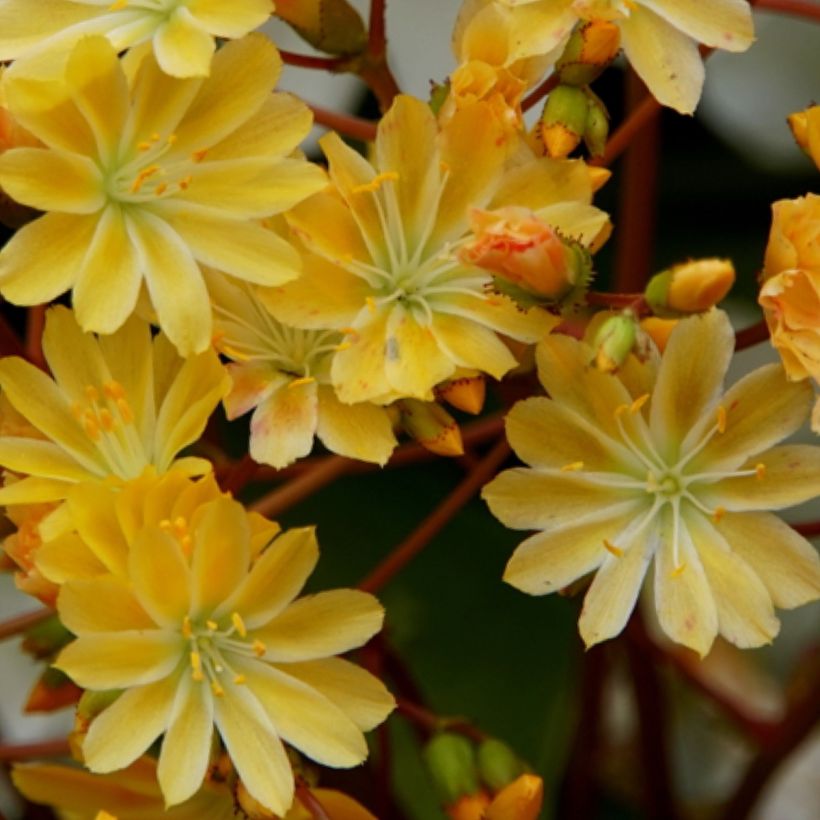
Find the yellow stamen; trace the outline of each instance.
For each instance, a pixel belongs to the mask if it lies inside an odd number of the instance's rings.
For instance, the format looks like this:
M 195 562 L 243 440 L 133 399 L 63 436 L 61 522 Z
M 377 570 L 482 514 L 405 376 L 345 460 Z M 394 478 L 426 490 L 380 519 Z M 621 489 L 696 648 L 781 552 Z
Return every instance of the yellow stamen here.
M 615 408 L 614 413 L 614 417 L 618 418 L 624 415 L 630 409 L 630 405 L 626 404 L 621 404 Z
M 155 196 L 160 196 L 165 193 L 168 187 L 166 183 L 161 183 L 155 187 L 154 192 Z
M 87 385 L 84 389 L 85 394 L 89 401 L 93 403 L 98 402 L 100 398 L 99 390 L 92 385 Z
M 606 550 L 616 557 L 622 557 L 624 553 L 624 550 L 614 545 L 606 539 L 604 539 L 603 544 Z
M 242 685 L 246 683 L 246 678 L 243 674 L 238 674 L 233 677 L 233 682 L 238 685 Z
M 134 420 L 133 412 L 129 404 L 126 399 L 122 398 L 121 399 L 117 399 L 116 404 L 118 410 L 121 418 L 124 424 L 131 424 Z
M 257 639 L 253 642 L 252 647 L 253 652 L 258 656 L 261 657 L 266 653 L 267 649 L 263 642 Z
M 115 421 L 113 416 L 107 408 L 100 409 L 99 420 L 102 427 L 106 432 L 112 432 L 115 426 Z
M 201 655 L 196 651 L 191 651 L 190 656 L 190 661 L 192 669 L 192 678 L 196 681 L 202 681 L 204 677 L 202 670 Z
M 187 614 L 184 618 L 182 628 L 182 634 L 186 639 L 190 639 L 193 635 L 190 618 Z
M 670 573 L 670 577 L 675 578 L 680 577 L 686 568 L 687 567 L 686 563 L 682 563 L 677 567 Z
M 634 400 L 630 406 L 629 410 L 631 414 L 635 414 L 639 412 L 649 399 L 651 394 L 646 393 Z
M 218 630 L 218 623 L 210 619 L 206 620 L 206 625 L 209 630 L 214 632 Z
M 180 180 L 179 185 L 182 190 L 187 190 L 191 183 L 193 178 L 191 175 L 189 175 Z
M 209 149 L 205 148 L 193 152 L 191 155 L 192 160 L 197 163 L 202 162 L 207 154 Z
M 584 466 L 584 461 L 577 461 L 565 465 L 560 468 L 562 472 L 570 472 L 582 470 Z
M 113 380 L 103 385 L 103 391 L 106 397 L 115 401 L 126 397 L 126 393 L 124 387 L 118 382 Z
M 725 433 L 727 422 L 727 412 L 724 406 L 722 405 L 717 408 L 717 429 L 720 434 Z
M 719 523 L 726 513 L 726 508 L 718 506 L 715 509 L 713 513 L 713 521 L 717 524 Z
M 361 184 L 353 187 L 352 192 L 356 194 L 363 193 L 371 193 L 375 192 L 381 187 L 384 182 L 391 181 L 397 181 L 399 177 L 398 173 L 394 171 L 383 172 L 375 176 L 370 182 Z
M 173 523 L 173 527 L 174 533 L 177 537 L 181 538 L 188 533 L 188 527 L 186 519 L 182 516 L 178 516 Z
M 247 634 L 247 630 L 243 620 L 240 615 L 235 611 L 231 616 L 232 623 L 239 635 L 244 638 Z
M 342 328 L 341 331 L 342 333 L 351 337 L 351 342 L 354 343 L 358 340 L 359 336 L 358 331 L 353 328 L 348 327 L 346 328 Z
M 758 463 L 755 467 L 756 478 L 761 481 L 765 477 L 766 473 L 766 465 L 762 463 Z
M 340 352 L 352 348 L 352 343 L 348 341 L 339 344 L 334 347 L 334 351 Z
M 162 169 L 157 165 L 150 165 L 139 172 L 131 186 L 131 193 L 138 193 L 146 180 L 157 173 Z
M 143 152 L 149 150 L 152 146 L 152 142 L 142 141 L 137 144 L 138 150 L 143 151 Z
M 83 417 L 82 424 L 85 433 L 94 441 L 98 441 L 101 435 L 99 425 L 93 413 L 86 411 Z
M 375 300 L 372 296 L 368 296 L 365 301 L 368 309 L 371 314 L 376 314 L 376 304 Z
M 84 410 L 82 405 L 77 401 L 71 403 L 71 412 L 77 421 L 81 421 L 83 417 Z
M 224 696 L 224 690 L 217 680 L 211 680 L 211 687 L 214 695 L 218 697 Z
M 161 136 L 159 132 L 153 132 L 151 135 L 150 139 L 154 142 L 160 141 L 161 137 Z
M 305 376 L 305 377 L 298 378 L 293 380 L 288 384 L 288 388 L 292 388 L 311 383 L 316 382 L 314 377 Z

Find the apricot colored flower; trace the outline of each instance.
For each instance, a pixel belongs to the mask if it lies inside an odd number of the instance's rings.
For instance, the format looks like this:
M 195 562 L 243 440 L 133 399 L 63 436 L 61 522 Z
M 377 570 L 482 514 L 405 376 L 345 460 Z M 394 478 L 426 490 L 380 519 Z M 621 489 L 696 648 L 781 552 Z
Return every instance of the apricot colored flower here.
M 156 771 L 166 806 L 182 804 L 199 790 L 208 771 L 215 727 L 247 792 L 269 810 L 283 816 L 291 806 L 295 780 L 283 741 L 327 767 L 355 767 L 368 755 L 363 732 L 382 722 L 394 705 L 391 696 L 375 677 L 336 655 L 360 646 L 382 627 L 383 610 L 373 596 L 353 590 L 333 590 L 294 600 L 318 561 L 318 548 L 312 528 L 291 530 L 279 535 L 255 558 L 248 515 L 239 503 L 223 497 L 200 506 L 183 530 L 151 525 L 127 534 L 127 557 L 123 574 L 64 582 L 58 598 L 58 612 L 64 625 L 78 637 L 61 652 L 55 664 L 83 688 L 94 691 L 123 690 L 116 700 L 93 720 L 81 746 L 85 764 L 92 772 L 107 773 L 129 766 L 163 735 Z
M 534 210 L 552 226 L 590 242 L 607 222 L 606 215 L 591 206 L 590 178 L 583 164 L 557 166 L 545 161 L 523 162 L 504 174 L 503 132 L 479 103 L 457 112 L 439 129 L 429 106 L 409 96 L 399 96 L 379 125 L 373 166 L 332 133 L 320 141 L 329 161 L 333 188 L 313 197 L 287 214 L 289 224 L 310 250 L 300 279 L 262 295 L 266 305 L 278 319 L 296 327 L 344 331 L 348 346 L 333 355 L 330 378 L 343 403 L 370 401 L 382 403 L 404 397 L 432 400 L 434 386 L 464 367 L 501 377 L 517 363 L 498 333 L 526 342 L 534 342 L 555 324 L 555 318 L 537 309 L 522 312 L 507 298 L 487 293 L 492 277 L 484 270 L 461 262 L 457 250 L 467 237 L 469 207 L 500 207 L 513 201 Z
M 121 62 L 109 42 L 100 36 L 83 39 L 74 47 L 61 79 L 39 80 L 18 75 L 5 78 L 10 112 L 48 148 L 17 148 L 0 155 L 0 185 L 18 201 L 48 213 L 19 230 L 0 253 L 0 292 L 16 305 L 49 302 L 70 288 L 81 327 L 104 334 L 117 330 L 134 310 L 142 289 L 155 310 L 158 322 L 183 356 L 204 351 L 211 341 L 211 311 L 200 263 L 258 284 L 275 285 L 299 275 L 299 255 L 289 244 L 257 222 L 287 208 L 326 185 L 320 168 L 290 155 L 312 125 L 308 107 L 287 94 L 271 94 L 282 64 L 274 46 L 263 35 L 250 35 L 219 50 L 207 79 L 173 79 L 162 73 L 153 55 Z
M 820 105 L 814 105 L 803 111 L 790 115 L 788 120 L 796 141 L 800 146 L 812 159 L 820 171 Z
M 99 820 L 98 812 L 103 811 L 121 820 L 237 820 L 238 814 L 234 794 L 227 783 L 207 779 L 202 789 L 187 801 L 166 810 L 163 797 L 157 782 L 156 761 L 149 757 L 142 757 L 125 769 L 111 774 L 100 775 L 64 765 L 38 763 L 15 766 L 12 777 L 15 786 L 25 797 L 34 802 L 51 806 L 74 820 Z M 332 820 L 375 820 L 374 816 L 351 798 L 335 790 L 318 788 L 310 790 Z M 310 820 L 311 814 L 297 802 L 282 820 Z
M 345 405 L 340 402 L 330 382 L 330 371 L 333 354 L 346 347 L 341 332 L 330 330 L 304 330 L 287 326 L 272 316 L 249 286 L 213 274 L 208 280 L 214 310 L 216 348 L 234 362 L 227 366 L 232 379 L 232 387 L 224 402 L 228 418 L 233 419 L 254 410 L 250 426 L 250 455 L 255 461 L 281 468 L 310 453 L 315 435 L 329 450 L 348 457 L 384 464 L 397 444 L 387 409 L 367 402 Z
M 624 53 L 658 101 L 683 113 L 692 113 L 700 97 L 704 78 L 704 69 L 697 44 L 737 52 L 747 50 L 754 40 L 750 6 L 744 0 L 573 0 L 482 0 L 486 5 L 493 2 L 510 16 L 507 26 L 511 62 L 535 55 L 559 56 L 577 22 L 581 20 L 610 20 L 619 27 Z
M 29 67 L 45 62 L 49 66 L 59 65 L 76 42 L 90 35 L 104 35 L 118 53 L 141 43 L 149 43 L 160 67 L 167 74 L 182 77 L 207 76 L 215 47 L 215 38 L 240 38 L 266 21 L 274 9 L 273 0 L 113 0 L 0 0 L 0 60 L 18 60 Z
M 537 350 L 539 377 L 552 399 L 534 397 L 517 404 L 507 418 L 507 434 L 516 453 L 533 467 L 504 471 L 482 492 L 493 513 L 512 528 L 539 530 L 517 548 L 506 568 L 505 581 L 535 596 L 555 591 L 594 572 L 579 621 L 581 634 L 588 647 L 620 633 L 634 606 L 649 566 L 654 561 L 654 602 L 661 628 L 671 639 L 705 656 L 718 633 L 741 648 L 768 644 L 780 629 L 773 607 L 792 608 L 820 597 L 820 560 L 813 546 L 771 513 L 820 495 L 820 447 L 775 444 L 798 429 L 808 416 L 812 390 L 804 383 L 788 382 L 779 364 L 753 371 L 722 395 L 722 382 L 734 348 L 734 335 L 725 313 L 715 310 L 680 321 L 671 335 L 655 377 L 650 371 L 651 391 L 635 397 L 618 378 L 589 366 L 594 352 L 582 342 L 558 334 L 547 337 Z
M 63 500 L 75 483 L 103 479 L 126 480 L 138 477 L 149 466 L 162 474 L 174 465 L 191 475 L 207 473 L 211 465 L 204 459 L 192 457 L 178 458 L 179 452 L 199 438 L 211 413 L 227 391 L 230 383 L 213 350 L 182 361 L 163 334 L 152 340 L 149 324 L 134 317 L 112 336 L 99 338 L 81 331 L 71 310 L 58 306 L 47 311 L 43 342 L 44 355 L 54 378 L 16 356 L 0 359 L 0 387 L 13 407 L 42 435 L 42 439 L 21 435 L 0 435 L 0 466 L 24 478 L 8 483 L 0 490 L 0 504 L 27 504 Z

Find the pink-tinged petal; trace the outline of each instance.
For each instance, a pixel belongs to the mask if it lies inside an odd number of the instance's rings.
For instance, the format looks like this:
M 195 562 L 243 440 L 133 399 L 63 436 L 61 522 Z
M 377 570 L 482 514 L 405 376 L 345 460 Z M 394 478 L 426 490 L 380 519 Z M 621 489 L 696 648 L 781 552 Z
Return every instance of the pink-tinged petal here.
M 211 315 L 208 294 L 199 268 L 190 250 L 179 235 L 165 222 L 144 210 L 131 211 L 127 217 L 129 234 L 137 252 L 153 305 L 156 310 L 160 326 L 184 357 L 207 350 L 211 340 Z
M 119 329 L 134 310 L 142 281 L 142 273 L 136 251 L 128 234 L 122 209 L 116 205 L 109 205 L 102 213 L 82 266 L 78 272 L 73 294 L 73 303 L 78 323 L 85 329 L 100 333 L 109 334 Z
M 499 379 L 518 363 L 508 348 L 494 332 L 476 322 L 454 316 L 438 315 L 431 326 L 432 331 L 438 345 L 450 360 L 461 367 L 480 370 Z
M 697 488 L 697 497 L 711 508 L 721 507 L 733 512 L 783 509 L 812 499 L 820 495 L 820 447 L 808 445 L 784 445 L 769 450 L 748 460 L 739 470 L 749 474 L 741 477 L 729 478 Z
M 65 80 L 73 101 L 88 123 L 96 139 L 98 153 L 104 167 L 118 159 L 117 154 L 128 110 L 129 94 L 126 78 L 114 48 L 104 36 L 82 38 L 73 49 L 66 65 Z
M 582 639 L 588 647 L 619 634 L 624 627 L 634 607 L 655 548 L 655 541 L 652 524 L 626 544 L 615 537 L 614 545 L 624 552 L 618 556 L 608 553 L 603 563 L 597 571 L 585 598 L 579 622 L 579 628 Z
M 624 51 L 632 66 L 659 102 L 674 109 L 683 114 L 691 114 L 695 110 L 701 95 L 705 72 L 697 45 L 693 40 L 647 8 L 639 6 L 631 11 L 629 17 L 619 23 Z
M 149 526 L 139 532 L 132 544 L 128 558 L 129 574 L 137 599 L 158 625 L 172 629 L 181 629 L 184 617 L 189 613 L 191 577 L 187 560 L 178 539 L 169 533 L 155 526 Z
M 275 85 L 281 70 L 281 59 L 273 43 L 262 34 L 252 34 L 242 39 L 225 44 L 212 58 L 210 75 L 204 82 L 176 130 L 178 138 L 176 146 L 179 151 L 192 151 L 208 148 L 227 136 L 249 119 L 263 104 Z
M 749 512 L 738 514 L 726 513 L 715 526 L 734 552 L 752 568 L 769 593 L 773 602 L 777 607 L 790 609 L 820 598 L 820 558 L 816 549 L 803 537 L 777 517 L 769 513 Z
M 188 0 L 187 7 L 196 20 L 210 33 L 223 38 L 239 38 L 263 24 L 270 16 L 273 10 L 270 0 L 234 0 L 227 7 L 223 0 Z
M 6 194 L 21 203 L 40 210 L 77 214 L 94 214 L 106 204 L 102 178 L 97 166 L 87 157 L 60 151 L 29 147 L 10 149 L 0 156 L 0 184 Z M 59 186 L 53 183 L 59 179 Z
M 289 530 L 278 536 L 256 561 L 251 570 L 236 588 L 213 613 L 213 618 L 220 618 L 235 612 L 239 613 L 248 629 L 256 629 L 267 624 L 283 611 L 297 596 L 315 567 L 319 556 L 318 546 L 313 528 L 298 528 Z
M 265 659 L 275 663 L 310 660 L 342 653 L 362 645 L 381 628 L 384 615 L 383 608 L 373 596 L 359 591 L 342 589 L 325 592 L 298 599 L 266 626 L 255 631 L 254 636 L 263 642 L 267 649 Z
M 317 423 L 318 400 L 316 382 L 292 383 L 278 390 L 255 409 L 251 422 L 250 455 L 256 462 L 270 465 L 280 469 L 311 452 Z
M 156 624 L 140 605 L 127 581 L 113 576 L 104 576 L 93 580 L 74 580 L 62 585 L 59 595 L 59 605 L 60 619 L 67 629 L 78 635 L 90 632 L 112 632 L 116 633 L 126 630 L 155 630 Z
M 686 434 L 704 416 L 709 416 L 714 423 L 724 378 L 734 350 L 734 335 L 728 317 L 723 311 L 713 310 L 703 314 L 694 316 L 681 321 L 672 333 L 664 353 L 651 403 L 650 424 L 654 440 L 661 445 L 661 455 L 673 463 L 677 460 Z
M 457 365 L 441 349 L 431 327 L 425 324 L 411 312 L 400 305 L 396 305 L 390 312 L 385 331 L 384 362 L 385 374 L 390 387 L 399 395 L 423 399 L 432 399 L 432 387 L 452 375 Z
M 321 385 L 318 391 L 319 405 L 316 435 L 329 450 L 344 456 L 375 463 L 383 466 L 389 459 L 397 442 L 388 413 L 381 407 L 369 403 L 347 404 L 340 403 L 332 387 Z
M 193 536 L 191 617 L 196 619 L 208 616 L 227 598 L 231 595 L 247 575 L 250 560 L 249 547 L 250 534 L 245 511 L 241 504 L 228 498 L 221 498 L 206 505 L 197 514 Z
M 93 554 L 109 572 L 122 577 L 126 577 L 129 549 L 129 545 L 122 531 L 116 511 L 115 501 L 117 492 L 97 482 L 85 482 L 72 488 L 69 494 L 67 504 L 73 526 Z
M 168 727 L 163 740 L 157 768 L 157 777 L 167 807 L 181 803 L 189 798 L 201 787 L 209 766 L 213 731 L 213 698 L 208 684 L 203 681 L 194 681 L 190 675 L 182 673 L 173 706 L 168 717 Z
M 238 775 L 250 794 L 264 806 L 278 815 L 284 815 L 292 805 L 294 789 L 294 777 L 289 760 L 273 725 L 258 701 L 246 686 L 240 686 L 227 682 L 224 696 L 215 699 L 214 708 L 215 721 Z
M 237 661 L 237 669 L 244 672 L 251 690 L 268 715 L 277 732 L 283 740 L 320 764 L 337 768 L 349 768 L 362 762 L 367 755 L 367 744 L 361 731 L 345 713 L 318 691 L 278 669 L 256 660 Z
M 519 544 L 505 568 L 504 581 L 531 595 L 542 595 L 557 591 L 598 568 L 610 555 L 605 548 L 605 541 L 611 542 L 641 510 L 633 506 L 631 510 L 612 510 L 610 516 L 551 532 L 538 533 Z
M 641 0 L 641 4 L 665 19 L 675 27 L 704 45 L 733 52 L 741 52 L 749 48 L 754 41 L 754 27 L 751 9 L 747 0 L 711 0 L 706 4 L 698 0 Z
M 126 767 L 143 754 L 166 728 L 174 700 L 178 683 L 176 675 L 155 683 L 126 691 L 110 706 L 94 719 L 83 744 L 83 755 L 86 766 L 93 772 L 106 773 Z
M 719 619 L 717 601 L 701 560 L 700 539 L 695 532 L 691 534 L 686 522 L 679 527 L 677 551 L 672 539 L 672 523 L 668 512 L 664 512 L 664 539 L 657 551 L 654 576 L 654 590 L 655 604 L 661 628 L 672 640 L 693 650 L 703 657 L 708 653 L 718 632 Z
M 156 630 L 123 630 L 111 633 L 88 633 L 78 638 L 62 650 L 53 666 L 70 676 L 80 687 L 97 690 L 104 690 L 136 687 L 160 681 L 171 674 L 185 654 L 186 644 L 180 634 Z
M 215 50 L 215 40 L 192 15 L 186 7 L 180 6 L 175 9 L 165 21 L 157 29 L 153 39 L 154 52 L 161 69 L 170 75 L 178 77 L 205 76 L 209 73 L 211 58 Z
M 233 420 L 247 413 L 266 399 L 274 392 L 283 387 L 288 379 L 267 362 L 250 361 L 246 363 L 228 365 L 227 370 L 231 378 L 232 383 L 230 393 L 223 399 L 227 418 Z
M 382 723 L 395 707 L 395 700 L 380 680 L 365 670 L 348 661 L 337 658 L 328 658 L 319 660 L 288 664 L 282 668 L 289 676 L 296 678 L 318 691 L 336 705 L 363 731 L 367 731 Z
M 331 377 L 339 399 L 346 404 L 372 400 L 377 402 L 393 398 L 394 392 L 386 377 L 385 356 L 388 310 L 378 310 L 367 323 L 355 328 L 355 333 L 349 336 L 350 347 L 339 351 L 334 355 L 331 367 Z
M 15 304 L 30 305 L 50 302 L 72 287 L 82 265 L 97 224 L 97 216 L 56 213 L 48 213 L 18 230 L 0 251 L 0 291 L 6 299 Z
M 611 518 L 626 505 L 634 509 L 635 489 L 619 491 L 611 486 L 604 486 L 586 478 L 582 472 L 543 471 L 523 468 L 514 468 L 501 473 L 483 488 L 482 496 L 495 516 L 510 528 L 528 530 L 557 530 L 590 519 Z
M 780 630 L 780 624 L 775 614 L 772 600 L 764 584 L 755 572 L 741 557 L 736 554 L 712 524 L 700 513 L 694 513 L 685 520 L 701 560 L 716 603 L 720 635 L 728 641 L 742 648 L 758 647 L 771 642 Z

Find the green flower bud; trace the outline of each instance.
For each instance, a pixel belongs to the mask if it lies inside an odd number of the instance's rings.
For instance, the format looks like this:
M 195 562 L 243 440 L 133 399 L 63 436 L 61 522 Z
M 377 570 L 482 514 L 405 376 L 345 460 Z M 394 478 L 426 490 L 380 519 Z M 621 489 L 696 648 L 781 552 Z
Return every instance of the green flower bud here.
M 435 402 L 426 402 L 415 399 L 402 399 L 395 404 L 399 407 L 401 425 L 410 436 L 432 452 L 444 456 L 458 456 L 464 453 L 460 430 L 457 423 L 445 409 Z
M 584 132 L 584 142 L 591 156 L 600 158 L 604 153 L 609 132 L 609 117 L 605 107 L 598 97 L 590 91 L 589 96 L 589 107 L 586 128 Z
M 639 326 L 636 317 L 631 312 L 627 311 L 621 314 L 610 317 L 599 328 L 593 343 L 593 347 L 596 351 L 594 363 L 599 370 L 609 373 L 613 372 L 622 366 L 633 349 L 638 338 L 638 332 Z
M 438 793 L 443 804 L 448 805 L 453 804 L 461 798 L 479 792 L 480 786 L 473 744 L 465 736 L 453 733 L 444 732 L 437 735 L 429 742 L 424 750 L 423 755 L 428 768 L 431 773 Z
M 586 86 L 595 80 L 608 66 L 618 53 L 620 46 L 620 30 L 613 22 L 599 19 L 589 21 L 579 26 L 572 34 L 555 68 L 562 84 L 578 86 Z
M 525 772 L 525 766 L 508 745 L 496 739 L 487 739 L 480 744 L 477 754 L 479 773 L 484 784 L 488 786 L 492 792 L 498 792 Z
M 589 107 L 588 97 L 583 89 L 568 85 L 559 85 L 550 94 L 545 105 L 538 128 L 549 156 L 561 158 L 569 155 L 580 143 L 586 130 Z

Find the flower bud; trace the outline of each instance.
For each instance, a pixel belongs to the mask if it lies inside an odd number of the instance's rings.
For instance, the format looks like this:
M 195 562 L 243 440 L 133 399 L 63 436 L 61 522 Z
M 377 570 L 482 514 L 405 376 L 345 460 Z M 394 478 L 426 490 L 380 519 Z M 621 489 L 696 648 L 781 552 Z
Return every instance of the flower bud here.
M 496 739 L 491 738 L 484 741 L 479 745 L 477 755 L 479 772 L 482 780 L 493 792 L 498 792 L 524 773 L 524 765 L 514 752 L 504 743 Z
M 479 414 L 483 407 L 486 391 L 486 381 L 483 375 L 466 375 L 443 382 L 434 389 L 437 399 L 445 401 L 455 408 L 474 415 Z
M 588 255 L 580 246 L 563 240 L 558 233 L 532 211 L 519 206 L 509 206 L 493 211 L 471 209 L 470 222 L 475 238 L 459 250 L 459 257 L 462 262 L 480 267 L 538 299 L 556 301 L 587 277 L 589 265 Z M 501 285 L 499 289 L 515 298 L 516 294 Z
M 595 351 L 594 365 L 602 372 L 611 373 L 619 369 L 633 350 L 638 337 L 638 323 L 633 313 L 627 310 L 623 313 L 612 316 L 602 323 L 596 334 L 592 345 Z
M 589 110 L 589 100 L 583 89 L 568 85 L 559 85 L 550 94 L 545 105 L 540 121 L 537 127 L 548 154 L 553 157 L 562 158 L 568 156 L 580 143 L 586 130 Z
M 403 399 L 396 403 L 399 409 L 401 425 L 410 436 L 431 452 L 444 456 L 458 456 L 464 453 L 460 430 L 457 423 L 447 411 L 435 402 L 426 402 L 414 399 Z
M 427 766 L 431 774 L 437 791 L 443 804 L 452 807 L 462 798 L 479 794 L 480 787 L 473 745 L 467 737 L 451 732 L 441 732 L 431 739 L 425 748 L 423 754 Z M 464 814 L 458 816 L 460 820 L 469 816 Z
M 654 312 L 662 316 L 677 313 L 692 313 L 705 311 L 716 305 L 727 295 L 735 280 L 735 272 L 731 261 L 724 259 L 711 258 L 700 260 L 696 260 L 676 265 L 658 274 L 651 279 L 645 291 L 645 299 Z
M 561 56 L 556 63 L 555 68 L 562 84 L 581 86 L 587 85 L 594 81 L 616 57 L 620 48 L 620 30 L 614 22 L 600 19 L 594 19 L 580 25 L 572 34 Z
M 63 673 L 52 667 L 48 667 L 42 674 L 30 691 L 23 710 L 27 714 L 52 712 L 78 702 L 83 691 Z
M 676 318 L 664 318 L 653 316 L 643 318 L 640 323 L 641 330 L 650 337 L 657 347 L 659 352 L 663 353 L 670 336 L 680 320 Z
M 275 0 L 275 14 L 286 22 L 307 42 L 318 50 L 335 55 L 356 55 L 363 52 L 367 44 L 367 33 L 363 22 L 357 11 L 345 0 Z
M 543 802 L 543 780 L 535 775 L 523 774 L 495 796 L 484 815 L 484 820 L 536 820 L 541 810 Z
M 490 797 L 483 791 L 479 791 L 478 793 L 462 797 L 453 804 L 445 808 L 445 811 L 450 820 L 484 820 L 488 808 L 490 803 Z
M 589 107 L 586 127 L 584 133 L 584 142 L 591 156 L 600 158 L 604 153 L 609 132 L 609 117 L 605 107 L 598 97 L 590 92 L 589 97 Z

